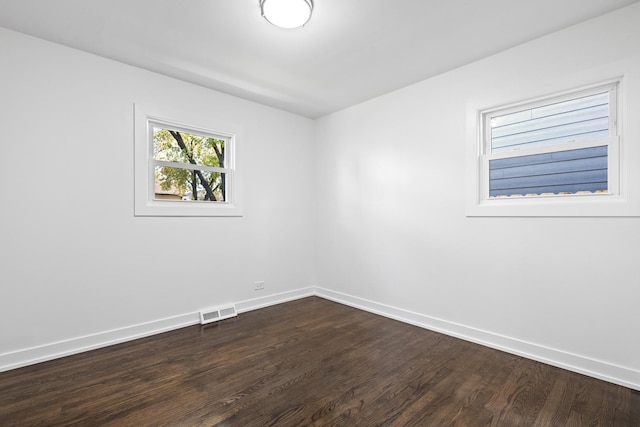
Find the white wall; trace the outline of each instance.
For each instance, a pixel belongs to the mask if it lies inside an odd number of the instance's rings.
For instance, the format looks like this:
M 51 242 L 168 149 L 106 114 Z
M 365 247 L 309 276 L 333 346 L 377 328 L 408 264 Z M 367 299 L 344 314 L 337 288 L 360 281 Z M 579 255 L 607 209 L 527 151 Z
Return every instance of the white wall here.
M 625 142 L 631 166 L 640 168 L 640 3 L 538 40 L 318 120 L 317 130 L 318 242 L 317 279 L 321 294 L 348 303 L 609 380 L 640 388 L 640 341 L 637 329 L 640 324 L 640 218 L 471 218 L 465 216 L 465 173 L 469 109 L 490 107 L 575 88 L 624 75 Z
M 313 224 L 312 165 L 314 121 L 0 28 L 0 144 L 1 149 L 0 270 L 0 370 L 65 353 L 196 321 L 197 310 L 230 302 L 243 302 L 242 309 L 300 295 L 313 284 Z M 217 120 L 236 125 L 243 131 L 237 143 L 243 175 L 244 218 L 148 218 L 133 216 L 133 101 L 191 109 L 211 116 L 213 129 Z M 265 280 L 265 291 L 253 291 L 253 281 Z

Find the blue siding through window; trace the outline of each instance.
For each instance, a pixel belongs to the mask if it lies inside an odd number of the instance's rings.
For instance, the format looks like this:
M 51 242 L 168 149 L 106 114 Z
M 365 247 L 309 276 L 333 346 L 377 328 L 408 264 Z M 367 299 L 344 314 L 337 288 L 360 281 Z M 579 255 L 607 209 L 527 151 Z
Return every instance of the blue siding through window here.
M 603 146 L 523 156 L 493 160 L 489 162 L 490 197 L 518 195 L 550 193 L 558 194 L 575 193 L 581 191 L 587 191 L 592 192 L 608 190 L 608 146 Z

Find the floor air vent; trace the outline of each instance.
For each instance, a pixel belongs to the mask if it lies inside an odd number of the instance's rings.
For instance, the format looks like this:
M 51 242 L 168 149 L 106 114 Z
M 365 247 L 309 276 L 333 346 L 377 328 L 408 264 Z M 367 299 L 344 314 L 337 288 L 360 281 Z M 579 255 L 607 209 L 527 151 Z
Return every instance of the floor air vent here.
M 237 316 L 236 308 L 235 305 L 228 306 L 210 309 L 200 311 L 200 320 L 201 324 L 205 324 Z

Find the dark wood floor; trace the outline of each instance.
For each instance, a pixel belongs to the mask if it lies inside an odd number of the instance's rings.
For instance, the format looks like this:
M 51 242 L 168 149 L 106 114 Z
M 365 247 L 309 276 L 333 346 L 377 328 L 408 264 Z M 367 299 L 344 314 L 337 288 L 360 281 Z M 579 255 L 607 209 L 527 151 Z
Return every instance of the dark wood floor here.
M 316 297 L 312 297 L 242 314 L 238 317 L 204 327 L 196 326 L 0 374 L 0 426 L 267 426 L 640 426 L 640 392 L 597 380 L 367 313 Z

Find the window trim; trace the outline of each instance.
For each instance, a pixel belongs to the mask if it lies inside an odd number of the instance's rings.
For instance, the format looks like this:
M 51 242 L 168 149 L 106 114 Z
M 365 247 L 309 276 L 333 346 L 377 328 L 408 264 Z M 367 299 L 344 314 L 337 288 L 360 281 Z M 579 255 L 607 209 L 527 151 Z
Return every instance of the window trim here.
M 467 193 L 466 216 L 638 216 L 636 205 L 629 203 L 625 186 L 626 162 L 624 157 L 622 112 L 623 79 L 620 77 L 584 87 L 490 108 L 479 108 L 473 105 L 468 105 L 467 114 Z M 606 88 L 613 91 L 610 100 L 611 110 L 615 112 L 609 116 L 610 136 L 596 140 L 572 142 L 511 153 L 504 151 L 497 157 L 487 149 L 489 131 L 487 123 L 491 114 L 507 114 L 523 108 L 533 108 L 598 92 Z M 489 184 L 488 180 L 489 160 L 496 158 L 513 157 L 544 152 L 549 152 L 608 145 L 609 194 L 582 194 L 524 197 L 489 198 Z
M 237 126 L 215 122 L 217 127 L 228 129 L 224 132 L 211 127 L 212 120 L 195 113 L 164 106 L 161 107 L 134 103 L 134 211 L 134 216 L 242 216 L 240 192 L 240 177 L 237 166 L 237 140 L 240 132 Z M 229 143 L 225 146 L 225 168 L 203 166 L 197 166 L 198 170 L 211 170 L 226 173 L 226 200 L 222 202 L 208 201 L 187 201 L 155 199 L 155 166 L 161 164 L 173 165 L 174 164 L 153 159 L 153 125 L 184 132 L 222 137 Z M 196 169 L 193 165 L 186 164 L 179 166 L 188 169 Z

